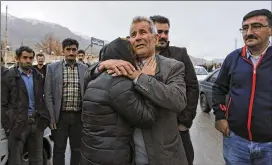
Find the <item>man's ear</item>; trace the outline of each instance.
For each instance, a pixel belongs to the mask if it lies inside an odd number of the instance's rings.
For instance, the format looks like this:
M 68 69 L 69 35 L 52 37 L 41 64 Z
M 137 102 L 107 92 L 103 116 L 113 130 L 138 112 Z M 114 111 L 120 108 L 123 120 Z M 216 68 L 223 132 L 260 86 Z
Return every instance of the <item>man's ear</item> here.
M 155 44 L 157 44 L 159 39 L 159 35 L 157 34 L 155 34 L 154 37 Z
M 15 60 L 18 64 L 19 62 L 20 57 L 19 59 L 19 57 L 15 56 Z

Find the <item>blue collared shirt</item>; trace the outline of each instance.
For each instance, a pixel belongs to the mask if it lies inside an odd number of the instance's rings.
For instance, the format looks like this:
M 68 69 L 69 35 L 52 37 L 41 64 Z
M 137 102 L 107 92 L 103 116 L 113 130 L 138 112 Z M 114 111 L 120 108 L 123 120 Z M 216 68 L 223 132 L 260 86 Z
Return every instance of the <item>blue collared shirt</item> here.
M 28 95 L 29 102 L 28 111 L 28 115 L 30 115 L 34 112 L 35 108 L 35 105 L 34 90 L 33 75 L 32 70 L 29 75 L 25 74 L 19 67 L 18 69 L 19 71 L 22 79 L 24 80 Z

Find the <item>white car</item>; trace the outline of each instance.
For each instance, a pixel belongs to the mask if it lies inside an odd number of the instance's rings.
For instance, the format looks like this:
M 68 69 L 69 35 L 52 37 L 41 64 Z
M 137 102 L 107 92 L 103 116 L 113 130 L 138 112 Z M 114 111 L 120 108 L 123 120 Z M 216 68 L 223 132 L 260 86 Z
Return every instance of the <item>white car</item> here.
M 194 66 L 198 81 L 201 81 L 205 79 L 209 74 L 205 68 L 201 66 Z

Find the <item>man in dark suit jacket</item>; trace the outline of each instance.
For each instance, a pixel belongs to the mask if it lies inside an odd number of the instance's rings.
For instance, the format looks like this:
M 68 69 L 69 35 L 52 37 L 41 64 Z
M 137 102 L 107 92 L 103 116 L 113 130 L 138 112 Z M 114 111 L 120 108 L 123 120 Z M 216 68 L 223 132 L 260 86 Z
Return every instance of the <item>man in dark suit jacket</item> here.
M 70 142 L 71 152 L 71 156 L 70 165 L 78 165 L 79 160 L 80 156 L 80 137 L 82 124 L 81 121 L 81 117 L 83 96 L 84 90 L 83 91 L 84 83 L 84 74 L 88 67 L 84 64 L 76 62 L 77 49 L 79 45 L 77 41 L 73 39 L 67 38 L 62 42 L 63 54 L 65 56 L 64 60 L 47 65 L 47 72 L 45 82 L 45 101 L 51 117 L 51 127 L 54 144 L 53 155 L 53 164 L 60 165 L 64 165 L 65 161 L 65 153 L 68 136 Z
M 194 156 L 194 152 L 192 143 L 190 138 L 189 129 L 192 125 L 196 114 L 197 107 L 199 95 L 199 87 L 198 82 L 194 68 L 189 56 L 188 56 L 186 48 L 181 48 L 173 46 L 169 46 L 169 35 L 170 23 L 169 19 L 163 16 L 156 15 L 150 17 L 154 24 L 157 30 L 159 38 L 156 46 L 156 50 L 157 54 L 163 55 L 165 57 L 171 58 L 175 59 L 184 63 L 185 67 L 185 79 L 186 87 L 187 105 L 184 111 L 181 112 L 178 117 L 178 122 L 179 126 L 180 134 L 182 138 L 188 161 L 189 165 L 193 165 Z

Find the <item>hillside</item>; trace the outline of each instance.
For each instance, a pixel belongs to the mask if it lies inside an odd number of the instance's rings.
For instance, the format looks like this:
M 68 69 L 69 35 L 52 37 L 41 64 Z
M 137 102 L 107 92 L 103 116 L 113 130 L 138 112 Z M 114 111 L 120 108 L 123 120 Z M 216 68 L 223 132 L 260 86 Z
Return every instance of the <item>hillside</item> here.
M 8 44 L 13 50 L 19 47 L 22 43 L 29 46 L 34 48 L 36 44 L 43 40 L 45 36 L 49 34 L 60 40 L 62 40 L 65 38 L 70 37 L 75 39 L 79 42 L 80 48 L 81 49 L 85 49 L 90 45 L 91 41 L 91 39 L 87 39 L 87 37 L 84 37 L 76 34 L 72 32 L 66 27 L 56 24 L 46 22 L 33 19 L 22 19 L 12 16 L 8 16 Z M 5 26 L 5 16 L 2 12 L 1 15 L 1 39 L 3 39 Z M 93 54 L 97 55 L 99 53 L 100 47 L 98 46 L 93 46 L 92 50 Z M 90 47 L 86 52 L 91 53 Z
M 41 42 L 46 35 L 50 34 L 61 41 L 65 38 L 70 37 L 76 39 L 80 45 L 80 49 L 84 49 L 88 48 L 86 52 L 90 54 L 92 50 L 92 55 L 98 55 L 99 51 L 102 47 L 94 45 L 92 49 L 87 47 L 91 44 L 91 37 L 87 36 L 84 36 L 77 32 L 72 32 L 66 27 L 60 26 L 62 25 L 42 21 L 33 19 L 22 19 L 9 15 L 8 18 L 8 44 L 13 51 L 17 48 L 22 44 L 27 45 L 31 47 L 36 48 L 36 44 Z M 195 65 L 199 65 L 205 63 L 210 63 L 212 62 L 207 60 L 190 56 L 191 60 Z M 4 36 L 5 20 L 5 15 L 1 12 L 1 39 L 2 41 Z M 218 63 L 224 61 L 221 59 L 216 59 L 212 61 Z M 106 44 L 109 42 L 104 40 Z

